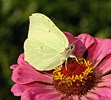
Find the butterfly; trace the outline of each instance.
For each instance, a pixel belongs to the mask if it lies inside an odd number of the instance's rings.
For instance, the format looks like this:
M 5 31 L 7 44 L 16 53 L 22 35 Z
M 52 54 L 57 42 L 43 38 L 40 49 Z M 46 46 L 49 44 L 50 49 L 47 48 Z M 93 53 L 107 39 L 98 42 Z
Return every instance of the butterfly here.
M 74 50 L 74 46 L 70 45 L 68 40 L 64 33 L 45 15 L 40 13 L 34 13 L 29 17 L 30 21 L 28 34 L 28 38 L 25 40 L 24 45 L 24 52 L 25 58 L 24 56 L 25 61 L 26 61 L 36 69 L 39 71 L 46 71 L 54 69 L 55 67 L 60 65 L 70 57 L 74 57 L 76 56 L 72 55 L 72 51 Z

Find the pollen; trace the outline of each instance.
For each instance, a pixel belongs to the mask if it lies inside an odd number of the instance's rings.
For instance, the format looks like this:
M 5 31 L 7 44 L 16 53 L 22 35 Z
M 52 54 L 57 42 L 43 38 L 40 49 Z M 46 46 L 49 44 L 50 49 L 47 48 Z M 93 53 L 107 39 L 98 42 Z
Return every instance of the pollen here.
M 85 94 L 93 87 L 94 87 L 95 76 L 92 64 L 90 61 L 86 60 L 83 58 L 77 58 L 78 61 L 74 60 L 76 59 L 70 58 L 69 58 L 67 62 L 67 67 L 65 63 L 61 66 L 63 67 L 59 66 L 57 66 L 53 72 L 53 84 L 56 90 L 61 93 L 65 94 L 67 96 L 73 95 L 77 95 L 81 96 Z

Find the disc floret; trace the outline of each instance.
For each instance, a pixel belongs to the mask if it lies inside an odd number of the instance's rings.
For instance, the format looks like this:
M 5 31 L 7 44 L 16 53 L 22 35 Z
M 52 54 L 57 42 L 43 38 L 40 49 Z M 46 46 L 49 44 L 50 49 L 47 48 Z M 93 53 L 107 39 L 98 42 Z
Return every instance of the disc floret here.
M 68 59 L 67 63 L 67 66 L 65 66 L 66 64 L 63 64 L 61 68 L 61 66 L 57 66 L 55 69 L 53 73 L 54 77 L 53 78 L 53 82 L 55 89 L 61 93 L 65 94 L 66 96 L 75 95 L 81 95 L 79 96 L 83 95 L 89 91 L 94 85 L 95 80 L 95 76 L 92 64 L 90 61 L 86 60 L 83 58 L 77 58 L 78 62 L 74 59 L 70 59 L 72 58 Z

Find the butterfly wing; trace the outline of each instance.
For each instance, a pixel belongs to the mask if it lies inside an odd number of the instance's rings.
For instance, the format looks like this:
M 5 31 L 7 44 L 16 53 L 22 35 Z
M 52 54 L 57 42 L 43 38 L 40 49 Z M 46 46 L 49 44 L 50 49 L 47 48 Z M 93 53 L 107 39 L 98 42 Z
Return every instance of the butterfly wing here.
M 64 56 L 60 53 L 64 52 L 65 48 L 67 48 L 69 44 L 69 43 L 66 37 L 63 32 L 59 30 L 51 20 L 46 16 L 42 14 L 36 13 L 38 14 L 32 14 L 34 15 L 30 16 L 30 23 L 29 28 L 28 37 L 25 42 L 24 45 L 25 60 L 28 62 L 38 70 L 48 70 L 52 69 L 57 66 L 61 64 L 65 59 L 65 56 Z

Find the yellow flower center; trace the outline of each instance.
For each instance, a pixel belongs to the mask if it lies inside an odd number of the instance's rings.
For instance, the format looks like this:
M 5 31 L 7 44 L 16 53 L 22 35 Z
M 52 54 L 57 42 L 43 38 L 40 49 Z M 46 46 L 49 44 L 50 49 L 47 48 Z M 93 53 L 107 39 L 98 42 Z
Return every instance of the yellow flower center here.
M 67 96 L 73 95 L 77 95 L 81 96 L 87 93 L 89 89 L 90 90 L 93 86 L 94 87 L 95 76 L 92 64 L 90 61 L 83 59 L 85 58 L 80 58 L 76 59 L 78 60 L 78 63 L 75 59 L 69 58 L 67 62 L 67 67 L 65 63 L 61 66 L 63 67 L 59 66 L 57 66 L 54 71 L 53 74 L 54 75 L 53 80 L 53 84 L 56 90 L 60 92 L 61 93 L 65 94 Z

